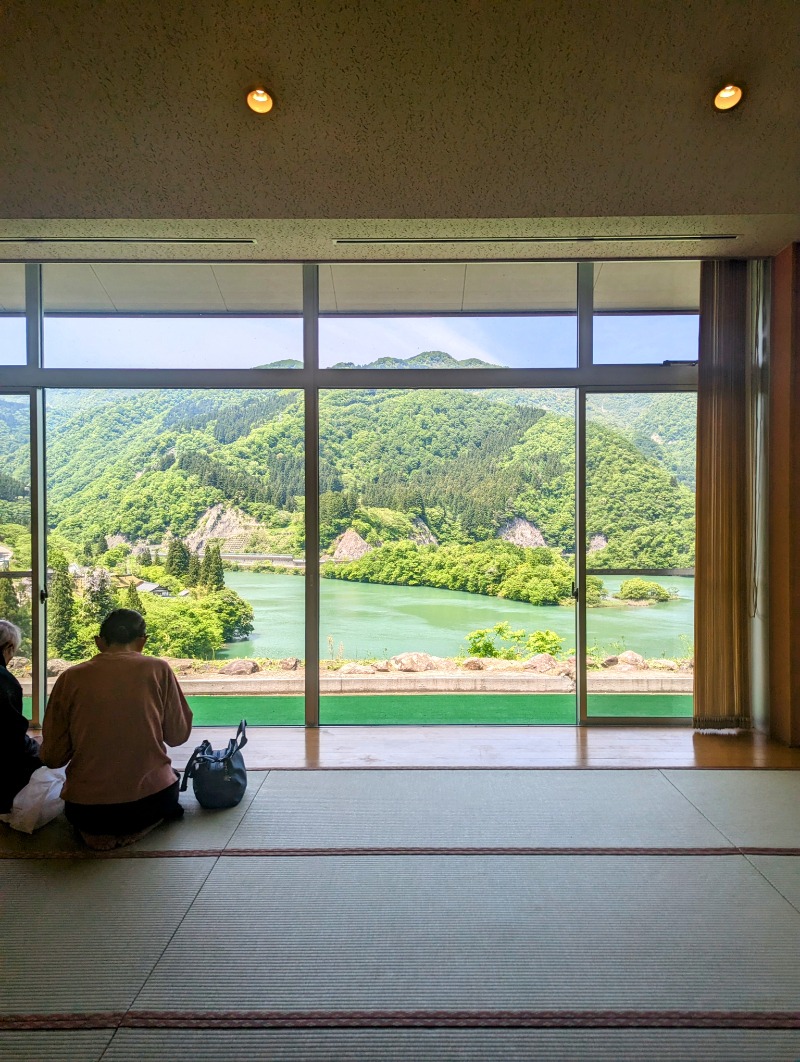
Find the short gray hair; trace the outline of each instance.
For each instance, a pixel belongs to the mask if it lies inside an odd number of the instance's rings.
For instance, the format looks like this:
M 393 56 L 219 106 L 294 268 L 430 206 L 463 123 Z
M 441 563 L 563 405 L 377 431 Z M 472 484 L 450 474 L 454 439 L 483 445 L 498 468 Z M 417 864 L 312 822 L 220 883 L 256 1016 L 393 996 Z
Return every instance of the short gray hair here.
M 22 638 L 22 633 L 19 627 L 4 619 L 0 619 L 0 651 L 8 645 L 13 646 L 14 654 L 17 655 Z

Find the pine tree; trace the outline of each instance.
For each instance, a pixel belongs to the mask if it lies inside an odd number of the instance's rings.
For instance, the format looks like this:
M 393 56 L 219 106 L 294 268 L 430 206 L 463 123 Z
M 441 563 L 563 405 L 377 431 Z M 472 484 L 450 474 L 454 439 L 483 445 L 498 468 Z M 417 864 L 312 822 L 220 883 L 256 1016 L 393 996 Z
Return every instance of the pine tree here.
M 138 555 L 138 560 L 141 566 L 151 566 L 153 562 L 152 554 L 147 546 L 145 546 Z
M 187 573 L 184 581 L 187 587 L 197 586 L 201 579 L 201 564 L 199 556 L 193 551 L 189 558 L 189 563 Z
M 78 655 L 76 640 L 75 602 L 73 580 L 69 572 L 66 559 L 62 554 L 52 558 L 53 577 L 49 592 L 47 612 L 49 645 L 51 653 L 60 659 L 76 659 Z
M 190 559 L 190 555 L 189 551 L 181 539 L 172 537 L 169 541 L 165 566 L 166 573 L 176 577 L 180 577 L 188 573 Z
M 111 576 L 107 568 L 97 567 L 90 570 L 86 577 L 83 604 L 84 611 L 89 622 L 100 624 L 110 612 L 119 607 L 111 583 Z
M 143 614 L 144 608 L 141 597 L 138 593 L 135 584 L 131 583 L 126 587 L 124 608 L 131 609 Z
M 210 593 L 224 588 L 224 572 L 221 557 L 220 547 L 217 542 L 206 546 L 201 567 L 201 583 Z

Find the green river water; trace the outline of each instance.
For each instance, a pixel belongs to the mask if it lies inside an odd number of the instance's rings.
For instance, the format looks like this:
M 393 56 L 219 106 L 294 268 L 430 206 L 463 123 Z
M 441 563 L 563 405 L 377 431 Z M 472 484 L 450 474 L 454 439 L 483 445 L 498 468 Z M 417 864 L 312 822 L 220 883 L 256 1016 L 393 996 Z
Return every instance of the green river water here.
M 347 659 L 386 658 L 401 652 L 416 650 L 451 657 L 466 651 L 465 634 L 506 620 L 515 628 L 552 630 L 563 637 L 565 650 L 575 646 L 575 609 L 557 606 L 536 606 L 479 595 L 421 587 L 390 586 L 329 580 L 321 580 L 321 656 L 337 655 Z M 694 579 L 683 577 L 664 577 L 653 580 L 679 593 L 678 600 L 646 607 L 615 606 L 588 610 L 588 644 L 602 655 L 632 649 L 647 657 L 683 658 L 692 655 Z M 304 657 L 303 601 L 305 580 L 298 576 L 239 571 L 226 573 L 226 584 L 250 602 L 255 610 L 254 631 L 249 640 L 229 645 L 219 657 Z M 623 578 L 605 576 L 604 583 L 609 592 L 618 589 Z

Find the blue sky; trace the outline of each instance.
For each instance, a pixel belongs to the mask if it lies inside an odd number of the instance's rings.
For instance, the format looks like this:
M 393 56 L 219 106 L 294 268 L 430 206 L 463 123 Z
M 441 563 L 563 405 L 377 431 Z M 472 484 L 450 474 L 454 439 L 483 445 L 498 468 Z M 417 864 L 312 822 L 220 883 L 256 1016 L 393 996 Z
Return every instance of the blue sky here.
M 141 318 L 119 317 L 73 318 L 50 317 L 45 320 L 45 366 L 65 368 L 247 368 L 289 358 L 302 360 L 302 322 L 295 318 Z M 575 317 L 460 317 L 354 318 L 337 317 L 320 319 L 320 363 L 324 368 L 342 360 L 363 364 L 381 357 L 407 358 L 428 350 L 443 350 L 459 360 L 475 357 L 490 363 L 512 367 L 568 368 L 576 365 L 576 321 Z M 666 315 L 662 316 L 598 316 L 594 323 L 594 357 L 596 363 L 660 363 L 666 360 L 693 360 L 697 359 L 698 317 L 693 315 Z M 0 318 L 0 363 L 19 364 L 25 361 L 24 322 L 21 318 Z

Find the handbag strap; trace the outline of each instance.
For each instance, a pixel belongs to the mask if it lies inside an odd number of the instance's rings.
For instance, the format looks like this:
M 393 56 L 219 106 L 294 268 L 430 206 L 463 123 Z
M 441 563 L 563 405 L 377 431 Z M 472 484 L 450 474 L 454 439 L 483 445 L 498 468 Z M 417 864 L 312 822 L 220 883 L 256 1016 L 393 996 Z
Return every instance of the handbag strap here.
M 204 740 L 201 744 L 195 748 L 184 770 L 179 790 L 181 792 L 186 791 L 189 779 L 194 775 L 197 765 L 198 760 L 204 757 L 211 748 L 209 740 Z
M 245 719 L 242 719 L 238 728 L 235 741 L 236 741 L 235 750 L 241 750 L 247 743 L 246 728 L 247 724 Z

